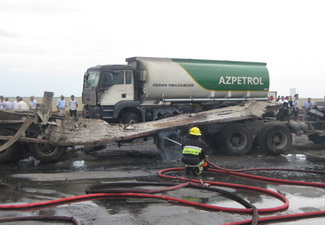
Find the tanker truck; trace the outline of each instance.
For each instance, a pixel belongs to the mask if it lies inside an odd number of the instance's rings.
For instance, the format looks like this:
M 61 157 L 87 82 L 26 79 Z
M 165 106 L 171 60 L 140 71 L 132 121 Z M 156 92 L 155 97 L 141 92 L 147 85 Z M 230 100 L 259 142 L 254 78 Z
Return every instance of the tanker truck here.
M 117 122 L 126 124 L 158 120 L 163 118 L 182 113 L 188 113 L 204 111 L 237 104 L 240 102 L 251 100 L 261 100 L 265 101 L 268 99 L 269 83 L 269 75 L 266 67 L 266 63 L 250 62 L 205 60 L 170 58 L 136 57 L 126 59 L 127 65 L 105 65 L 92 67 L 87 70 L 84 76 L 82 99 L 84 105 L 83 112 L 83 116 L 87 118 L 99 118 L 111 122 Z
M 265 150 L 273 154 L 281 154 L 291 146 L 292 138 L 289 126 L 279 121 L 248 118 L 239 110 L 244 109 L 240 106 L 249 102 L 267 102 L 269 92 L 269 74 L 265 63 L 256 62 L 225 61 L 170 58 L 134 57 L 126 59 L 127 65 L 105 65 L 92 67 L 87 70 L 84 76 L 84 81 L 82 99 L 84 105 L 83 116 L 87 118 L 98 118 L 110 122 L 124 124 L 133 124 L 137 127 L 144 122 L 143 126 L 150 127 L 160 121 L 169 127 L 163 130 L 153 129 L 155 132 L 143 132 L 147 134 L 154 134 L 155 144 L 163 151 L 175 145 L 171 140 L 182 141 L 187 135 L 188 128 L 194 124 L 201 125 L 204 134 L 202 138 L 217 150 L 221 150 L 230 155 L 242 155 L 250 151 L 255 142 Z M 227 114 L 232 107 L 239 106 L 238 116 L 231 115 L 223 120 L 217 119 Z M 200 119 L 200 123 L 193 122 L 191 115 L 199 114 L 204 117 Z M 189 117 L 181 122 L 176 122 L 172 119 L 182 115 L 189 115 Z M 212 122 L 207 119 L 209 114 L 216 117 Z M 222 115 L 213 111 L 224 109 Z

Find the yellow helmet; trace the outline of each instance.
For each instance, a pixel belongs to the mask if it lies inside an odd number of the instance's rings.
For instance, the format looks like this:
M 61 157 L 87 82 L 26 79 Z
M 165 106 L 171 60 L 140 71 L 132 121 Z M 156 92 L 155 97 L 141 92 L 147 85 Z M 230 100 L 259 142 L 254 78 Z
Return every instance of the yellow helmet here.
M 201 132 L 199 128 L 197 127 L 193 127 L 189 130 L 189 134 L 192 135 L 197 136 L 201 136 Z

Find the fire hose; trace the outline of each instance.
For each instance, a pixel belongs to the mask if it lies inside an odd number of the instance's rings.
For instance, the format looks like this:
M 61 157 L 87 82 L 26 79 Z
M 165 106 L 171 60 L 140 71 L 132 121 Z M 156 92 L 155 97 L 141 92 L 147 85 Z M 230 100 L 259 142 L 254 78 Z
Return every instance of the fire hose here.
M 159 171 L 158 175 L 165 178 L 176 179 L 187 182 L 175 185 L 170 183 L 120 183 L 121 182 L 89 186 L 86 190 L 87 195 L 83 195 L 60 199 L 42 202 L 25 204 L 11 205 L 0 205 L 0 209 L 5 210 L 39 209 L 37 208 L 52 207 L 58 205 L 88 200 L 104 199 L 114 197 L 118 197 L 123 198 L 128 197 L 149 198 L 153 198 L 176 202 L 187 205 L 213 210 L 242 213 L 254 213 L 254 210 L 260 213 L 268 213 L 282 211 L 288 208 L 289 203 L 285 196 L 277 192 L 257 187 L 237 184 L 232 184 L 219 182 L 205 181 L 202 185 L 201 180 L 190 179 L 190 181 L 184 177 L 179 177 L 168 175 L 165 173 L 183 171 L 185 168 L 171 168 Z M 236 208 L 231 208 L 216 206 L 195 202 L 185 200 L 172 197 L 153 194 L 156 193 L 169 191 L 185 187 L 189 188 L 204 189 L 221 193 L 240 203 L 245 206 L 246 209 Z M 249 203 L 241 200 L 236 195 L 212 186 L 220 186 L 229 187 L 237 189 L 247 189 L 251 191 L 267 194 L 279 199 L 285 204 L 277 207 L 257 209 Z M 229 223 L 227 225 L 244 224 L 256 224 L 256 222 L 268 222 L 317 216 L 325 216 L 325 211 L 315 211 L 317 212 L 304 213 L 288 215 L 274 216 L 258 218 L 258 221 L 248 220 Z M 117 189 L 106 190 L 106 188 L 119 187 L 130 187 L 133 186 L 168 186 L 166 187 L 152 190 L 132 189 L 121 190 Z M 208 169 L 208 172 L 215 172 L 222 173 L 222 170 Z M 306 182 L 302 182 L 302 185 L 306 185 Z M 0 219 L 0 223 L 4 221 Z M 223 172 L 228 173 L 228 170 Z
M 170 202 L 176 202 L 185 205 L 203 208 L 209 210 L 213 210 L 229 212 L 244 213 L 249 213 L 253 214 L 252 219 L 227 223 L 224 225 L 254 224 L 266 222 L 281 221 L 321 216 L 325 216 L 325 210 L 312 212 L 273 216 L 259 217 L 260 213 L 272 213 L 286 210 L 289 206 L 289 201 L 285 196 L 277 192 L 259 187 L 228 183 L 209 181 L 204 181 L 197 179 L 191 179 L 174 175 L 176 173 L 185 171 L 183 167 L 165 169 L 158 172 L 158 176 L 163 178 L 177 180 L 181 182 L 176 184 L 172 183 L 158 183 L 148 182 L 120 183 L 122 182 L 93 185 L 86 188 L 86 195 L 76 196 L 48 201 L 26 204 L 4 205 L 0 205 L 0 210 L 23 210 L 30 209 L 35 210 L 65 204 L 82 201 L 93 200 L 97 200 L 111 198 L 126 198 L 130 197 L 143 198 L 152 198 L 164 200 Z M 211 205 L 182 199 L 164 195 L 158 195 L 158 193 L 175 190 L 181 188 L 203 189 L 213 192 L 217 192 L 243 205 L 246 208 L 233 208 Z M 321 183 L 307 182 L 278 179 L 247 174 L 242 172 L 252 171 L 271 170 L 281 170 L 324 174 L 325 171 L 291 170 L 285 169 L 276 169 L 266 168 L 233 170 L 223 168 L 209 162 L 214 169 L 208 169 L 207 172 L 212 173 L 226 174 L 245 177 L 258 180 L 283 184 L 296 185 L 303 185 L 324 188 L 325 184 Z M 227 187 L 235 189 L 247 190 L 271 196 L 278 199 L 283 202 L 283 205 L 269 208 L 262 208 L 258 209 L 253 205 L 235 194 L 216 187 Z M 31 219 L 38 220 L 51 220 L 48 218 L 34 216 L 32 217 L 0 218 L 0 222 Z M 56 217 L 52 219 L 70 221 L 77 225 L 81 224 L 77 220 L 71 217 Z M 144 186 L 159 186 L 159 189 L 127 188 L 130 187 L 142 187 Z
M 284 202 L 284 205 L 278 207 L 262 209 L 257 209 L 258 213 L 268 213 L 286 210 L 289 206 L 289 202 L 287 198 L 283 195 L 277 192 L 270 191 L 270 190 L 257 187 L 235 184 L 207 181 L 203 181 L 206 183 L 212 185 L 220 186 L 229 187 L 237 189 L 247 189 L 252 191 L 261 192 L 265 193 L 277 198 L 283 202 Z M 266 178 L 264 177 L 247 174 L 232 172 L 238 170 L 229 170 L 224 168 L 218 167 L 220 169 L 209 169 L 206 171 L 211 172 L 224 173 L 239 176 L 243 176 L 258 180 L 267 181 L 271 181 L 282 184 L 312 186 L 325 188 L 325 183 L 302 182 L 270 178 Z M 258 218 L 258 223 L 265 222 L 285 221 L 289 220 L 306 218 L 320 216 L 325 216 L 325 210 L 321 210 L 323 211 L 319 211 L 304 213 L 300 213 L 287 215 L 273 216 Z M 159 176 L 170 179 L 175 179 L 183 181 L 188 179 L 184 177 L 180 177 L 172 175 L 168 175 L 167 173 L 173 173 L 184 170 L 184 168 L 169 168 L 159 171 L 158 174 Z M 254 224 L 254 216 L 252 220 L 239 221 L 223 224 L 226 225 Z M 252 211 L 249 209 L 231 209 L 232 212 L 242 213 Z M 291 171 L 306 172 L 311 173 L 314 171 L 304 170 L 291 170 L 285 169 L 285 171 Z M 239 171 L 243 171 L 264 170 L 259 168 L 257 169 L 245 169 Z M 315 171 L 315 173 L 320 173 L 324 175 L 325 171 Z M 199 180 L 191 180 L 191 182 L 202 182 Z M 283 170 L 281 169 L 272 169 L 268 168 L 267 170 Z M 211 166 L 216 166 L 215 165 L 210 162 Z M 225 208 L 224 211 L 228 211 Z

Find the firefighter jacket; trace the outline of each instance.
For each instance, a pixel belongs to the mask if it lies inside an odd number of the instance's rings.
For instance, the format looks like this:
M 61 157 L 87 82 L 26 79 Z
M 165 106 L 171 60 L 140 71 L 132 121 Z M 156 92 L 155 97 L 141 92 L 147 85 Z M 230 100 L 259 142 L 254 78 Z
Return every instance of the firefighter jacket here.
M 208 145 L 203 141 L 196 136 L 190 136 L 190 138 L 184 141 L 182 145 L 182 155 L 183 153 L 182 161 L 184 164 L 191 165 L 196 165 L 200 163 L 205 158 L 210 154 L 210 149 Z

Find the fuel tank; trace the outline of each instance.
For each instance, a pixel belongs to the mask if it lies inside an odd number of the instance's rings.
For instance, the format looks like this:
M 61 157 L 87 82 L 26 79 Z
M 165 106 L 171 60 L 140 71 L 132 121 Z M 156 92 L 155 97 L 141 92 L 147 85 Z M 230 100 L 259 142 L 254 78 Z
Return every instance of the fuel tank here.
M 135 57 L 126 59 L 129 65 L 135 67 L 140 77 L 140 82 L 142 82 L 142 89 L 144 102 L 151 104 L 158 101 L 188 101 L 192 100 L 205 101 L 220 99 L 257 98 L 267 98 L 269 87 L 269 74 L 265 63 L 257 62 L 226 61 L 210 60 L 167 58 Z

